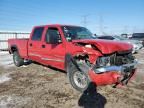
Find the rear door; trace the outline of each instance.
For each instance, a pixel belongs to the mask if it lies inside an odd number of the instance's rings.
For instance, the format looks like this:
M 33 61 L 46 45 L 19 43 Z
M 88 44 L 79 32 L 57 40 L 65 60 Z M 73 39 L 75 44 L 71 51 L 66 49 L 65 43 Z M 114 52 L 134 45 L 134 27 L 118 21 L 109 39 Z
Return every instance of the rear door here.
M 39 62 L 41 59 L 41 47 L 42 43 L 41 39 L 42 41 L 42 36 L 44 31 L 44 27 L 36 27 L 33 31 L 31 35 L 31 39 L 29 40 L 28 47 L 28 55 L 31 60 Z
M 43 48 L 41 50 L 42 62 L 46 64 L 47 65 L 49 65 L 60 69 L 64 69 L 64 65 L 65 55 L 66 52 L 64 43 L 61 36 L 60 29 L 61 28 L 55 27 L 48 27 L 46 31 L 45 37 L 44 39 L 43 46 L 42 44 Z

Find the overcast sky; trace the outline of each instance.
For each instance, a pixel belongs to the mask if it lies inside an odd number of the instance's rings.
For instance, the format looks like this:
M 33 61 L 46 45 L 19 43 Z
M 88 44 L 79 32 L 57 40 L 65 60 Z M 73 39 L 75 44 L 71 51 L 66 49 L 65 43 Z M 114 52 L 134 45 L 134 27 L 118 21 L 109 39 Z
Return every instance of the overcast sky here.
M 31 31 L 32 27 L 35 25 L 51 24 L 56 23 L 65 24 L 69 24 L 85 26 L 90 29 L 93 33 L 99 34 L 103 33 L 112 34 L 118 34 L 126 32 L 144 32 L 144 0 L 0 0 L 0 30 L 17 31 Z

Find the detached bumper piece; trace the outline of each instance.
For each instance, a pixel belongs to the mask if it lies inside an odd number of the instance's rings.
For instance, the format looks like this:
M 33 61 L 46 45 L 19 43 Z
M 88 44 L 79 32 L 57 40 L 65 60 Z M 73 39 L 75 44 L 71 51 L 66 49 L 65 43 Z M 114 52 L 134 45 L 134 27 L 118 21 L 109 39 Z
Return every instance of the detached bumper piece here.
M 95 66 L 89 71 L 89 75 L 92 81 L 93 82 L 97 84 L 95 85 L 102 85 L 115 84 L 115 86 L 113 87 L 115 87 L 119 84 L 126 85 L 131 78 L 134 74 L 136 70 L 137 63 L 136 59 L 133 63 L 121 65 L 122 66 L 109 66 L 97 68 Z

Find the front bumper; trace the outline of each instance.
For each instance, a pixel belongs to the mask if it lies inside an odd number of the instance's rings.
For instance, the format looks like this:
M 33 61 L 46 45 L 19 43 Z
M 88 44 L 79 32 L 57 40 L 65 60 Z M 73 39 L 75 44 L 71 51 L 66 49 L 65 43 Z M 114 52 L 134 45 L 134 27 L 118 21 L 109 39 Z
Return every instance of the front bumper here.
M 136 70 L 137 62 L 137 61 L 136 59 L 133 63 L 129 64 L 127 64 L 119 66 L 109 66 L 97 68 L 96 69 L 94 68 L 89 71 L 89 75 L 92 82 L 93 82 L 97 85 L 102 85 L 117 84 L 127 84 L 128 82 L 134 74 Z
M 121 65 L 122 66 L 110 66 L 102 67 L 95 69 L 94 70 L 96 74 L 104 73 L 105 72 L 113 71 L 122 72 L 120 73 L 127 71 L 125 70 L 132 68 L 130 69 L 135 69 L 137 65 L 137 64 L 138 63 L 136 59 L 133 63 Z

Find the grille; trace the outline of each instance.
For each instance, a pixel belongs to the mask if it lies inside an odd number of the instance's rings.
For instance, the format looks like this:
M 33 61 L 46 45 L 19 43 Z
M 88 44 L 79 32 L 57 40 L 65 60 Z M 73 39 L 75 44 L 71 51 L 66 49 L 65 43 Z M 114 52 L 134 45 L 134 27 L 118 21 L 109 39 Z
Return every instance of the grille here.
M 106 55 L 103 57 L 108 57 L 109 59 L 104 60 L 106 59 L 103 59 L 99 57 L 96 62 L 96 66 L 95 64 L 96 67 L 107 66 L 115 66 L 113 65 L 118 66 L 120 66 L 126 64 L 130 64 L 134 62 L 135 58 L 132 54 L 131 52 L 125 52 L 127 51 L 123 52 L 117 53 L 119 52 L 115 53 L 114 53 L 110 55 Z M 108 60 L 108 61 L 109 62 L 105 61 Z
M 117 65 L 118 66 L 130 63 L 133 63 L 134 59 L 135 59 L 133 55 L 132 57 L 132 53 L 126 54 L 117 54 L 119 53 L 116 54 L 111 56 L 110 59 L 110 64 L 113 65 Z

